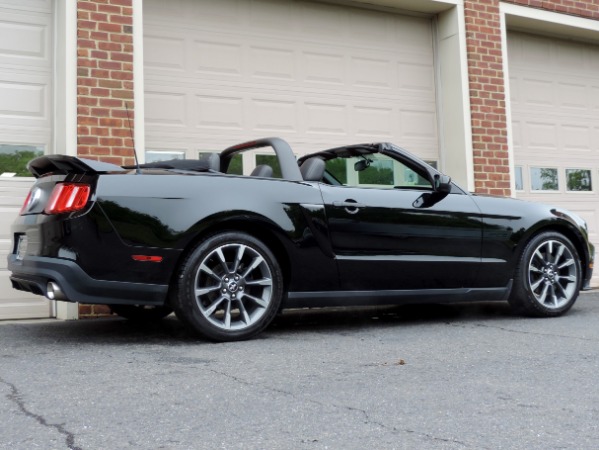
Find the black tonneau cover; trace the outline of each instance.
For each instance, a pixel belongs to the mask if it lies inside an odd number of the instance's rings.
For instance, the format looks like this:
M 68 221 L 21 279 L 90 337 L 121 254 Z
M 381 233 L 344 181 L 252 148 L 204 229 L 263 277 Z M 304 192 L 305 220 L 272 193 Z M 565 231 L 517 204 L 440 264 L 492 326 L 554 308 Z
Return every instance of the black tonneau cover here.
M 204 160 L 175 159 L 170 160 L 140 164 L 139 169 L 172 169 L 177 170 L 200 171 L 210 171 L 210 165 L 208 161 Z M 139 166 L 133 165 L 126 166 L 122 166 L 126 169 L 135 169 Z

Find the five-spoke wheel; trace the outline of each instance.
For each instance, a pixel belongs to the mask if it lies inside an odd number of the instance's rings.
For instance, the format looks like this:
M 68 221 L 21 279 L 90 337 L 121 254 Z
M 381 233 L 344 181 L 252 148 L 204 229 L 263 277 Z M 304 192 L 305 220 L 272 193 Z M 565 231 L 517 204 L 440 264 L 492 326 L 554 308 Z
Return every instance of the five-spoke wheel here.
M 246 339 L 258 333 L 268 325 L 278 310 L 282 293 L 282 276 L 274 255 L 262 242 L 247 234 L 238 232 L 228 232 L 213 236 L 197 247 L 186 260 L 179 275 L 178 294 L 174 300 L 176 314 L 195 330 L 212 339 L 221 341 Z
M 571 307 L 577 298 L 581 284 L 581 270 L 578 256 L 575 248 L 569 240 L 561 234 L 553 232 L 545 232 L 534 237 L 525 248 L 516 271 L 514 288 L 510 301 L 513 306 L 525 313 L 538 316 L 555 316 L 563 313 Z

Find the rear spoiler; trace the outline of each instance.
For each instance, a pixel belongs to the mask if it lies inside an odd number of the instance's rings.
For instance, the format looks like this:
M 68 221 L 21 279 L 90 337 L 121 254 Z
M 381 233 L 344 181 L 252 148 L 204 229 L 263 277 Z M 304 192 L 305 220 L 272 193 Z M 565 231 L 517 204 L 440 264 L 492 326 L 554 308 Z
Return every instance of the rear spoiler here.
M 45 155 L 32 160 L 27 164 L 27 168 L 37 179 L 48 174 L 91 174 L 111 172 L 123 172 L 127 170 L 117 165 L 94 160 L 85 159 L 72 156 L 62 155 Z

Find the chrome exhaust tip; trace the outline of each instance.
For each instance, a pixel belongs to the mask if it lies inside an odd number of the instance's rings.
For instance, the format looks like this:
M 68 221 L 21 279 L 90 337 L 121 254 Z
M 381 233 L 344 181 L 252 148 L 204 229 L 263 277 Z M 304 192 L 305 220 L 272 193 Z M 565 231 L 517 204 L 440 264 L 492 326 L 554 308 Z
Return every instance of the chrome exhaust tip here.
M 51 300 L 65 300 L 65 298 L 64 294 L 58 284 L 52 281 L 48 282 L 47 287 L 46 297 Z

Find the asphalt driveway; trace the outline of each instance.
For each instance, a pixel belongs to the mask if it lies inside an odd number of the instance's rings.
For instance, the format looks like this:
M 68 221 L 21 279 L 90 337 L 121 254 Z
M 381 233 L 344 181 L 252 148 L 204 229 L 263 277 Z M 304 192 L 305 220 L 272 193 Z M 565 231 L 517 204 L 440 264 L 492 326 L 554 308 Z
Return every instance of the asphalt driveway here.
M 599 293 L 584 293 L 569 315 L 555 319 L 530 319 L 513 316 L 506 304 L 406 307 L 333 311 L 297 311 L 286 313 L 254 341 L 214 344 L 190 336 L 173 316 L 152 326 L 136 326 L 120 318 L 69 322 L 51 321 L 0 322 L 0 449 L 367 449 L 549 449 L 554 448 L 599 449 Z

